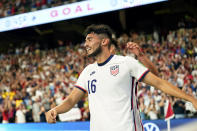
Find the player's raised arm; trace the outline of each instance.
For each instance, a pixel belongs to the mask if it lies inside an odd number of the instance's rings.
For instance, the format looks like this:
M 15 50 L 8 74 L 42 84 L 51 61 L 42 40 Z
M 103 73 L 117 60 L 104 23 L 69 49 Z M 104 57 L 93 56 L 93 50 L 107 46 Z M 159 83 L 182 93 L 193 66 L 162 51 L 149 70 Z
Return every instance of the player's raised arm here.
M 64 113 L 67 112 L 85 95 L 85 94 L 86 93 L 81 90 L 77 88 L 74 88 L 70 95 L 62 102 L 63 103 L 53 108 L 46 113 L 45 112 L 47 122 L 50 123 L 54 123 L 56 122 L 56 118 L 58 114 Z
M 156 88 L 164 92 L 165 93 L 170 95 L 173 96 L 186 100 L 191 102 L 195 108 L 196 110 L 197 108 L 197 99 L 194 98 L 194 97 L 187 94 L 181 90 L 177 87 L 174 86 L 170 83 L 162 79 L 161 79 L 150 72 L 144 77 L 145 78 L 141 81 Z
M 143 52 L 140 46 L 136 43 L 132 42 L 128 42 L 127 45 L 127 49 L 129 49 L 132 53 L 136 55 L 138 60 L 145 66 L 154 74 L 158 76 L 159 73 L 158 72 L 157 68 L 155 66 L 147 57 Z

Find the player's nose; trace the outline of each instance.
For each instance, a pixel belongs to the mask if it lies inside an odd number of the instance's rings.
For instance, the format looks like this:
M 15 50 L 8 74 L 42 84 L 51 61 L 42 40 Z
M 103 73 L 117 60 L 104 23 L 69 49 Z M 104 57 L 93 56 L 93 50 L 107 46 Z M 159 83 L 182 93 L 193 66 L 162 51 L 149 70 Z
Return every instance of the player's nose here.
M 88 47 L 88 43 L 89 42 L 85 41 L 84 46 L 85 48 Z

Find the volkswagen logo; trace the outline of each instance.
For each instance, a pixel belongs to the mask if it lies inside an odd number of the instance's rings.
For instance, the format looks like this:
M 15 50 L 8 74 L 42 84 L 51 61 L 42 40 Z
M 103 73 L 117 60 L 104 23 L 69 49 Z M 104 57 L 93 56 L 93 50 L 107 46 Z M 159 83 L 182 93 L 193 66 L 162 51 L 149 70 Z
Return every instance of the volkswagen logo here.
M 144 131 L 160 131 L 159 127 L 155 124 L 153 123 L 147 123 L 145 124 L 144 125 Z

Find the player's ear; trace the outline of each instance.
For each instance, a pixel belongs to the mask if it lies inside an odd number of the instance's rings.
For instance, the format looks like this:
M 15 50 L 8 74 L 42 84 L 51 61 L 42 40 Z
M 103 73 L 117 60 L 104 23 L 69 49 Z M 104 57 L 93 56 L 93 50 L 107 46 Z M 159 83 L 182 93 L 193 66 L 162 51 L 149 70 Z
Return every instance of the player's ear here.
M 109 39 L 107 38 L 103 38 L 102 41 L 102 45 L 105 46 L 109 44 Z

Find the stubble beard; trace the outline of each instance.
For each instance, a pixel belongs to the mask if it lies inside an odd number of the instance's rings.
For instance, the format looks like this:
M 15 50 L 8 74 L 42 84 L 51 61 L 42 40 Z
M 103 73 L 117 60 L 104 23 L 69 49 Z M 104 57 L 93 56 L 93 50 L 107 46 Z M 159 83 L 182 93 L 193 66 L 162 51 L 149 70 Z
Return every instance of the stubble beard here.
M 93 57 L 94 58 L 98 56 L 100 54 L 101 54 L 102 51 L 101 46 L 100 44 L 98 48 L 97 46 L 97 49 L 93 52 L 90 54 L 88 54 L 88 57 Z

